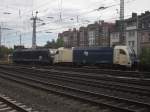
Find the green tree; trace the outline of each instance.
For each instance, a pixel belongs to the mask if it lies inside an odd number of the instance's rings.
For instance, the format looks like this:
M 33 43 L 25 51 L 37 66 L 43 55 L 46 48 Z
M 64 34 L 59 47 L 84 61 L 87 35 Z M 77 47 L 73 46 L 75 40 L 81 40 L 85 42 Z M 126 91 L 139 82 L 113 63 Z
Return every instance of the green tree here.
M 13 52 L 13 49 L 12 48 L 8 48 L 4 46 L 1 46 L 0 49 L 0 59 L 3 59 L 9 57 L 7 56 Z
M 141 69 L 143 70 L 150 71 L 149 69 L 150 67 L 150 48 L 146 48 L 142 49 L 142 52 L 140 57 Z
M 55 42 L 54 38 L 52 41 L 47 41 L 47 42 L 44 47 L 49 48 L 56 48 L 63 47 L 64 44 L 62 43 L 64 43 L 63 40 L 58 38 Z
M 139 58 L 141 58 L 141 62 L 142 64 L 146 64 L 150 65 L 150 48 L 144 48 L 142 51 L 141 57 Z
M 62 38 L 58 38 L 56 42 L 57 46 L 57 48 L 62 47 L 64 46 L 64 42 Z
M 46 45 L 43 47 L 50 48 L 55 48 L 56 47 L 56 43 L 54 39 L 51 41 L 47 41 Z

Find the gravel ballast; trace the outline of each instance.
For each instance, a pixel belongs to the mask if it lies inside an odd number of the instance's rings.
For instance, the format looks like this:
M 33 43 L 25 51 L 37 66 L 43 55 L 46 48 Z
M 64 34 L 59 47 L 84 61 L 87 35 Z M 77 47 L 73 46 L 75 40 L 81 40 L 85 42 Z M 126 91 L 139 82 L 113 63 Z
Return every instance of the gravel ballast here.
M 34 109 L 39 111 L 40 112 L 106 112 L 109 110 L 102 107 L 97 107 L 87 104 L 64 97 L 57 95 L 53 95 L 55 94 L 48 93 L 32 88 L 29 87 L 24 85 L 21 85 L 17 83 L 0 78 L 0 93 L 10 97 L 15 100 L 19 102 L 23 103 L 30 107 L 34 108 Z

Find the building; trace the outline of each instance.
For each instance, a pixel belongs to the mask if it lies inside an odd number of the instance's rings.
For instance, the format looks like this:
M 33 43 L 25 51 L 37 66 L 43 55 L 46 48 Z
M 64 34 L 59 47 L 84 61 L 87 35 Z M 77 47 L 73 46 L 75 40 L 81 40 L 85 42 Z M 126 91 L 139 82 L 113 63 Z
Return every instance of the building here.
M 62 39 L 64 43 L 64 47 L 69 48 L 73 47 L 72 46 L 72 32 L 70 28 L 68 31 L 64 31 L 64 32 L 58 34 L 58 38 L 62 38 Z
M 141 14 L 138 19 L 138 23 L 139 23 L 138 27 L 139 31 L 140 43 L 141 50 L 144 48 L 150 48 L 150 12 L 149 11 L 145 11 L 147 12 Z
M 119 37 L 120 33 L 119 31 L 113 31 L 112 33 L 111 31 L 110 38 L 110 47 L 112 47 L 118 45 L 119 45 L 119 41 L 120 35 Z
M 110 31 L 111 33 L 114 29 L 114 24 L 112 23 L 108 23 L 103 21 L 100 23 L 101 29 L 100 35 L 100 39 L 99 43 L 100 41 L 99 45 L 103 47 L 109 47 L 110 45 Z
M 136 13 L 132 13 L 132 18 L 127 19 L 126 22 L 126 45 L 130 46 L 131 47 L 135 50 L 135 53 L 139 56 L 141 52 L 141 51 L 143 48 L 147 48 L 149 47 L 150 49 L 150 13 L 149 11 L 145 11 L 147 12 L 141 14 L 141 15 L 138 16 Z
M 125 45 L 132 47 L 137 55 L 140 55 L 141 49 L 146 47 L 150 47 L 150 11 L 149 13 L 148 11 L 143 14 L 142 13 L 139 17 L 136 13 L 132 13 L 132 17 L 127 19 L 124 21 L 125 29 Z M 120 22 L 116 21 L 115 26 L 113 32 L 111 32 L 110 37 L 110 46 L 118 45 L 119 43 L 119 23 Z
M 101 28 L 99 23 L 97 22 L 93 23 L 95 24 L 91 24 L 87 26 L 87 33 L 88 41 L 88 45 L 89 47 L 96 46 L 100 46 L 100 36 Z
M 128 19 L 125 20 L 125 39 L 126 45 L 134 49 L 135 52 L 138 56 L 140 51 L 139 50 L 140 42 L 138 34 L 138 18 L 137 13 L 132 13 L 132 17 Z
M 135 52 L 138 56 L 140 53 L 140 49 L 141 35 L 140 37 L 139 32 L 140 30 L 138 28 L 139 24 L 139 20 L 138 22 L 139 16 L 136 14 L 138 13 L 132 13 L 132 17 L 125 20 L 124 23 L 125 26 L 124 27 L 125 31 L 124 32 L 125 41 L 124 39 L 125 43 L 125 45 L 126 45 L 134 49 Z M 113 31 L 112 33 L 111 31 L 110 38 L 110 46 L 112 46 L 119 45 L 120 43 L 120 32 L 119 27 L 120 29 L 120 25 L 119 21 L 116 21 Z
M 72 44 L 71 46 L 74 47 L 78 47 L 79 45 L 79 33 L 77 29 L 75 27 L 71 33 L 71 40 L 70 40 Z
M 117 19 L 110 33 L 110 47 L 112 47 L 120 44 L 120 24 L 118 20 Z
M 86 27 L 80 27 L 79 31 L 76 29 L 65 31 L 64 32 L 59 34 L 59 38 L 62 38 L 64 42 L 64 47 L 70 48 L 73 47 L 105 47 L 119 45 L 121 44 L 126 45 L 133 48 L 136 54 L 139 55 L 140 55 L 142 48 L 145 48 L 150 47 L 150 12 L 148 11 L 146 11 L 146 12 L 140 15 L 135 14 L 137 13 L 132 13 L 132 17 L 124 20 L 124 36 L 123 42 L 121 42 L 119 41 L 123 39 L 120 38 L 120 22 L 118 19 L 115 24 L 102 21 L 96 22 L 94 24 L 90 24 Z
M 92 24 L 88 25 L 87 29 L 88 31 L 88 38 L 89 46 L 95 46 L 106 47 L 110 46 L 110 33 L 113 29 L 114 24 L 105 22 L 103 21 L 98 21 L 100 22 L 95 22 L 95 24 Z
M 79 33 L 77 29 L 76 31 L 75 27 L 73 30 L 69 29 L 68 31 L 64 31 L 64 32 L 58 34 L 58 38 L 62 38 L 63 42 L 64 42 L 64 46 L 65 48 L 78 47 L 79 45 Z
M 88 45 L 88 41 L 87 32 L 87 28 L 85 27 L 80 27 L 79 32 L 79 47 L 87 47 Z

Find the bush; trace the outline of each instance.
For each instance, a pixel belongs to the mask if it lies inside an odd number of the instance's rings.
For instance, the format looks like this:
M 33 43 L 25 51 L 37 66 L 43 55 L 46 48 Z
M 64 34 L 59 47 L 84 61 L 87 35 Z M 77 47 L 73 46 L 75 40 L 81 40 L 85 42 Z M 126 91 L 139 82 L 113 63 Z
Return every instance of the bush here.
M 6 47 L 2 46 L 0 48 L 0 59 L 8 58 L 7 57 L 8 55 L 12 53 L 13 49 L 10 49 Z
M 142 69 L 147 70 L 149 70 L 150 66 L 150 48 L 143 48 L 142 51 L 140 58 L 140 62 L 141 62 Z

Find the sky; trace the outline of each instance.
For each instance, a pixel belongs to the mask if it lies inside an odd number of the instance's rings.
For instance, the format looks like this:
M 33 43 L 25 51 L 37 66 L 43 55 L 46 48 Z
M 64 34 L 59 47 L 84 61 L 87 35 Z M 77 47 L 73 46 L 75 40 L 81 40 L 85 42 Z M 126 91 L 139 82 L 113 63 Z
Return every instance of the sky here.
M 103 20 L 107 22 L 115 22 L 116 19 L 119 19 L 119 7 L 120 0 L 0 0 L 0 25 L 2 29 L 2 44 L 8 47 L 12 47 L 15 45 L 19 45 L 20 43 L 20 36 L 21 34 L 22 45 L 24 45 L 27 47 L 31 47 L 32 39 L 32 22 L 34 22 L 30 19 L 34 16 L 35 16 L 35 12 L 38 11 L 37 18 L 38 16 L 37 25 L 37 45 L 41 46 L 45 44 L 46 44 L 46 42 L 57 38 L 58 33 L 60 33 L 71 28 L 78 28 L 81 26 L 87 26 L 87 24 L 89 24 L 93 23 L 98 20 Z M 149 3 L 150 5 L 150 0 L 125 0 L 125 18 L 129 18 L 131 16 L 132 12 L 135 12 L 139 14 L 150 10 Z M 109 7 L 107 8 L 108 9 L 96 11 L 100 7 Z

